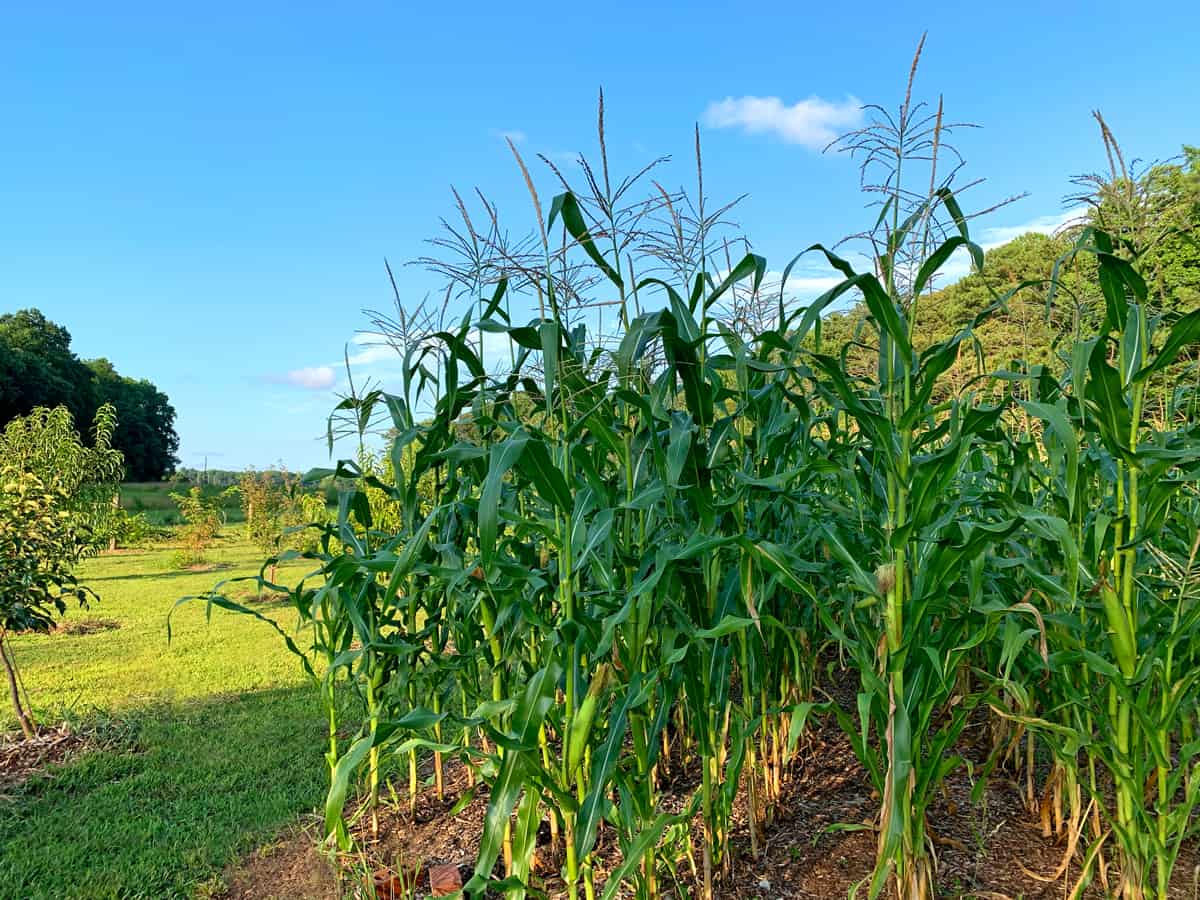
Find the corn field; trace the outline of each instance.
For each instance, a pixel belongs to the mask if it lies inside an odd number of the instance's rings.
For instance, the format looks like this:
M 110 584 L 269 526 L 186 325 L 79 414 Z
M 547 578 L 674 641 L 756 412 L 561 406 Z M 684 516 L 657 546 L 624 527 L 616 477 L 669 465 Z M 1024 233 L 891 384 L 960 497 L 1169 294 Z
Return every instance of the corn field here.
M 1074 850 L 1070 895 L 1096 885 L 1123 899 L 1166 898 L 1178 852 L 1196 833 L 1200 494 L 1200 426 L 1195 359 L 1200 310 L 1168 321 L 1139 271 L 1136 240 L 1085 225 L 1060 267 L 1086 273 L 1100 305 L 1059 343 L 1059 366 L 1012 366 L 945 384 L 948 370 L 971 366 L 976 328 L 1012 297 L 1003 293 L 949 339 L 931 343 L 921 335 L 920 302 L 954 253 L 984 262 L 954 188 L 943 113 L 906 103 L 842 145 L 866 167 L 883 166 L 867 267 L 818 244 L 804 252 L 830 265 L 841 281 L 813 302 L 798 303 L 766 260 L 718 236 L 730 207 L 707 209 L 698 149 L 696 194 L 667 191 L 645 171 L 611 180 L 600 111 L 601 164 L 582 163 L 584 190 L 566 183 L 546 208 L 514 146 L 536 215 L 531 239 L 512 243 L 492 204 L 474 219 L 456 194 L 461 221 L 433 242 L 456 259 L 429 261 L 468 302 L 461 319 L 424 307 L 377 319 L 404 364 L 397 389 L 359 388 L 343 401 L 329 429 L 366 438 L 382 421 L 390 436 L 386 459 L 339 462 L 340 506 L 319 531 L 320 550 L 278 556 L 313 560 L 313 574 L 287 589 L 304 627 L 284 637 L 317 683 L 328 720 L 326 846 L 344 851 L 373 826 L 395 772 L 412 808 L 423 790 L 442 791 L 448 767 L 465 768 L 489 804 L 468 895 L 600 897 L 716 896 L 730 866 L 734 803 L 746 803 L 750 853 L 761 853 L 787 779 L 803 764 L 802 735 L 819 716 L 835 720 L 847 734 L 878 798 L 876 868 L 857 893 L 915 900 L 937 896 L 936 852 L 927 811 L 945 782 L 966 765 L 959 746 L 965 727 L 986 727 L 993 748 L 984 773 L 1003 767 L 1025 779 L 1031 813 Z M 853 300 L 866 309 L 853 349 L 824 340 L 822 314 Z M 546 835 L 560 872 L 534 877 L 532 859 Z M 1015 289 L 1043 293 L 1048 307 L 1076 302 L 1051 281 Z M 663 804 L 666 778 L 688 785 L 683 804 Z M 619 865 L 597 869 L 598 843 L 618 848 Z M 263 619 L 216 591 L 203 602 Z M 829 694 L 832 676 L 853 684 L 850 703 Z M 851 352 L 872 354 L 870 370 L 851 365 Z M 426 788 L 418 769 L 432 760 L 435 782 Z

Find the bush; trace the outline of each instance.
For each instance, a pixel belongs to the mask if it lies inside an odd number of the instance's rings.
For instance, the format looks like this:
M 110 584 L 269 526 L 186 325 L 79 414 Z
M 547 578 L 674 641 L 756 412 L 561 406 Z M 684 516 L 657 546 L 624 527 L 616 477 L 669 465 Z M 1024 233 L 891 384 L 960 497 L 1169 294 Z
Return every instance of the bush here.
M 223 523 L 218 505 L 220 497 L 205 497 L 201 488 L 194 485 L 187 494 L 170 494 L 177 504 L 184 523 L 178 530 L 183 545 L 173 558 L 173 564 L 180 568 L 205 564 L 207 560 L 206 553 L 212 546 L 218 536 Z

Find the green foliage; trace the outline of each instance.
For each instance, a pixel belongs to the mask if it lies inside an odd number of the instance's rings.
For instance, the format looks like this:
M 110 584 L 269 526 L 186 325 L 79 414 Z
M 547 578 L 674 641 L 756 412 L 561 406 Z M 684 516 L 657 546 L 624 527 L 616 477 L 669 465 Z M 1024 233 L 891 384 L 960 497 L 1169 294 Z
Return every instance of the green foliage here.
M 126 478 L 139 481 L 160 479 L 174 470 L 178 440 L 174 426 L 175 412 L 165 395 L 147 381 L 121 377 L 106 359 L 82 362 L 71 349 L 69 331 L 47 319 L 39 310 L 33 309 L 0 315 L 0 424 L 31 413 L 35 408 L 65 407 L 76 422 L 92 421 L 100 407 L 111 406 L 116 414 L 116 425 L 109 439 L 112 446 L 123 453 Z
M 121 454 L 109 446 L 114 424 L 111 406 L 98 410 L 91 448 L 83 445 L 66 408 L 36 409 L 28 416 L 11 420 L 0 435 L 0 584 L 0 651 L 9 679 L 10 699 L 26 737 L 32 736 L 34 724 L 21 699 L 16 666 L 5 644 L 11 631 L 49 630 L 55 613 L 65 613 L 67 598 L 74 598 L 83 606 L 93 594 L 76 581 L 72 568 L 84 556 L 96 550 L 103 539 L 99 525 L 111 516 L 111 501 L 121 469 Z
M 328 519 L 324 494 L 315 494 L 303 488 L 298 478 L 284 470 L 277 472 L 260 472 L 248 471 L 242 474 L 237 487 L 249 537 L 265 556 L 274 556 L 287 549 L 316 551 L 319 543 L 318 529 L 311 526 L 315 523 L 325 523 Z
M 70 497 L 62 488 L 49 488 L 38 475 L 7 464 L 0 471 L 0 572 L 0 626 L 5 631 L 45 631 L 53 627 L 54 617 L 67 611 L 67 599 L 74 599 L 85 607 L 90 593 L 76 581 L 72 571 L 81 543 L 87 539 L 79 534 L 80 524 L 68 509 Z
M 1081 221 L 1054 236 L 1029 232 L 985 253 L 985 267 L 918 299 L 914 314 L 914 345 L 922 350 L 950 338 L 999 298 L 1004 304 L 971 332 L 970 351 L 961 354 L 943 379 L 943 392 L 957 392 L 1000 369 L 1026 372 L 1043 365 L 1056 372 L 1065 365 L 1070 345 L 1100 327 L 1106 313 L 1094 257 L 1071 252 L 1085 224 L 1094 224 L 1133 249 L 1153 302 L 1152 314 L 1171 320 L 1200 306 L 1200 150 L 1184 147 L 1183 162 L 1155 165 L 1139 176 L 1089 177 L 1080 180 L 1093 190 L 1078 199 L 1089 206 Z M 869 345 L 868 310 L 862 304 L 828 315 L 822 324 L 822 341 L 836 351 L 847 345 L 850 370 L 862 376 L 874 365 L 874 347 Z M 1172 370 L 1176 380 L 1183 369 L 1178 365 Z
M 107 359 L 98 359 L 86 363 L 93 374 L 95 395 L 100 402 L 111 404 L 117 412 L 118 423 L 113 438 L 113 445 L 121 449 L 125 458 L 126 480 L 141 482 L 161 480 L 173 472 L 177 461 L 178 439 L 174 426 L 175 412 L 166 395 L 145 379 L 137 380 L 119 375 Z
M 753 254 L 712 273 L 705 216 L 690 237 L 667 196 L 672 244 L 648 238 L 589 166 L 590 201 L 567 191 L 552 201 L 515 289 L 501 230 L 462 267 L 445 266 L 474 302 L 459 322 L 418 329 L 402 314 L 399 389 L 355 391 L 340 404 L 328 431 L 358 436 L 358 456 L 307 477 L 339 486 L 336 516 L 319 524 L 318 571 L 289 590 L 299 636 L 235 599 L 236 578 L 193 600 L 272 625 L 321 689 L 328 790 L 323 816 L 327 847 L 348 851 L 357 838 L 349 808 L 357 785 L 374 829 L 385 760 L 408 760 L 410 810 L 420 794 L 417 751 L 432 751 L 438 786 L 445 757 L 454 757 L 488 787 L 488 807 L 468 896 L 494 891 L 519 900 L 541 889 L 531 863 L 543 819 L 558 846 L 567 897 L 662 897 L 675 858 L 696 848 L 694 893 L 709 899 L 731 865 L 735 802 L 744 789 L 752 854 L 780 800 L 782 774 L 811 715 L 837 717 L 879 797 L 877 863 L 862 893 L 928 900 L 938 893 L 929 812 L 949 776 L 967 766 L 961 739 L 969 722 L 987 717 L 996 742 L 981 775 L 1000 765 L 1013 740 L 1040 740 L 1053 749 L 1074 835 L 1086 831 L 1084 791 L 1095 812 L 1083 887 L 1106 843 L 1116 847 L 1122 900 L 1165 896 L 1181 838 L 1193 834 L 1200 782 L 1196 680 L 1200 675 L 1195 559 L 1200 447 L 1194 396 L 1163 384 L 1163 373 L 1189 369 L 1200 334 L 1200 313 L 1171 314 L 1139 270 L 1147 251 L 1134 240 L 1086 227 L 1067 242 L 1027 237 L 986 257 L 931 155 L 944 147 L 941 117 L 906 103 L 850 137 L 848 148 L 883 170 L 873 275 L 814 245 L 843 280 L 811 304 L 797 308 L 780 292 L 777 317 L 720 319 L 729 294 L 755 304 L 767 264 Z M 816 661 L 829 646 L 858 684 L 852 705 L 816 694 Z M 950 293 L 927 294 L 932 273 L 959 249 L 984 271 Z M 619 298 L 618 325 L 590 341 L 579 294 Z M 595 883 L 595 853 L 602 820 L 623 861 L 604 885 Z M 513 346 L 509 364 L 489 373 L 474 335 L 505 335 Z M 821 315 L 842 297 L 861 297 L 857 323 L 839 333 Z M 525 288 L 540 312 L 528 325 L 512 321 L 509 290 Z M 387 457 L 364 454 L 365 436 L 383 415 L 391 426 Z M 692 793 L 668 808 L 660 776 L 669 768 Z M 968 376 L 955 366 L 985 339 L 993 342 Z M 907 176 L 927 193 L 908 191 L 898 177 L 914 156 L 930 168 Z M 350 712 L 336 703 L 344 684 L 357 705 Z M 663 265 L 663 245 L 685 248 Z
M 116 547 L 134 548 L 147 546 L 159 536 L 159 531 L 151 524 L 143 513 L 130 513 L 123 509 L 118 509 L 113 513 L 107 534 L 112 542 Z
M 185 467 L 180 467 L 175 470 L 174 475 L 177 480 L 184 483 L 224 489 L 237 485 L 244 473 L 240 471 L 215 469 L 208 468 L 204 469 Z
M 230 523 L 243 521 L 243 513 L 238 493 L 229 493 L 228 486 L 196 485 L 185 479 L 175 479 L 167 481 L 142 483 L 122 483 L 120 491 L 121 508 L 129 513 L 143 515 L 152 527 L 176 526 L 181 521 L 177 504 L 170 495 L 186 491 L 192 486 L 200 486 L 204 496 L 214 501 L 219 508 L 224 521 Z
M 183 524 L 177 530 L 183 546 L 175 558 L 175 564 L 181 568 L 205 564 L 207 555 L 219 535 L 223 522 L 220 506 L 216 499 L 206 495 L 199 486 L 193 486 L 186 494 L 174 493 L 170 495 L 177 505 Z
M 1183 314 L 1200 305 L 1200 148 L 1184 146 L 1179 160 L 1155 164 L 1139 171 L 1128 168 L 1114 138 L 1101 118 L 1097 116 L 1113 167 L 1108 173 L 1079 176 L 1075 182 L 1086 189 L 1081 198 L 1089 205 L 1089 222 L 1109 235 L 1121 254 L 1134 256 L 1154 306 L 1151 313 Z
M 96 403 L 93 381 L 88 368 L 78 359 L 70 348 L 71 336 L 66 329 L 50 321 L 39 310 L 32 309 L 0 315 L 0 423 L 5 423 L 38 407 L 55 408 L 64 405 L 76 421 L 89 421 L 94 414 Z

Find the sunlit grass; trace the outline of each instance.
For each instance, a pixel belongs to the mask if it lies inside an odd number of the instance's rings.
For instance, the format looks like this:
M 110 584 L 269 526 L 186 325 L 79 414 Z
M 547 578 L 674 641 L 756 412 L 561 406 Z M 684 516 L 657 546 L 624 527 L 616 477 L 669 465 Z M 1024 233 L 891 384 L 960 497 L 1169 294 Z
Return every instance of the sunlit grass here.
M 254 552 L 247 544 L 230 542 L 213 552 L 213 562 L 230 567 L 218 572 L 181 572 L 170 567 L 171 548 L 137 551 L 91 560 L 81 570 L 103 599 L 88 612 L 72 610 L 67 621 L 94 616 L 116 621 L 120 627 L 87 635 L 20 636 L 13 643 L 36 713 L 44 724 L 66 716 L 83 728 L 98 727 L 117 738 L 111 746 L 78 756 L 46 776 L 24 783 L 13 796 L 0 800 L 0 897 L 190 897 L 199 885 L 212 882 L 224 866 L 317 802 L 322 792 L 319 752 L 320 718 L 300 668 L 265 625 L 256 629 L 217 610 L 208 624 L 201 606 L 182 608 L 172 622 L 174 639 L 168 645 L 165 618 L 178 596 L 207 589 L 219 578 L 255 572 Z M 270 607 L 286 628 L 295 622 L 287 606 Z M 5 730 L 15 724 L 7 707 L 0 715 Z

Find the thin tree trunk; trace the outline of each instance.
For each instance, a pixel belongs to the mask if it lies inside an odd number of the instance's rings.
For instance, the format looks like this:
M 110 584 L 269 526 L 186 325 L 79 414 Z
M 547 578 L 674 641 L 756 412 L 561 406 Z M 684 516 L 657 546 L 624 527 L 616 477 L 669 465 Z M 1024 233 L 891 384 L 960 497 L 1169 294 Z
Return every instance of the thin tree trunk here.
M 114 510 L 114 524 L 120 509 L 120 493 L 119 488 L 114 494 L 112 500 L 112 506 Z M 109 549 L 110 552 L 114 552 L 117 548 L 117 539 L 115 530 L 110 534 Z
M 35 723 L 31 716 L 26 711 L 21 701 L 15 665 L 14 661 L 6 644 L 7 635 L 0 632 L 0 657 L 3 661 L 7 676 L 11 698 L 16 716 L 26 739 L 32 739 L 35 735 Z

